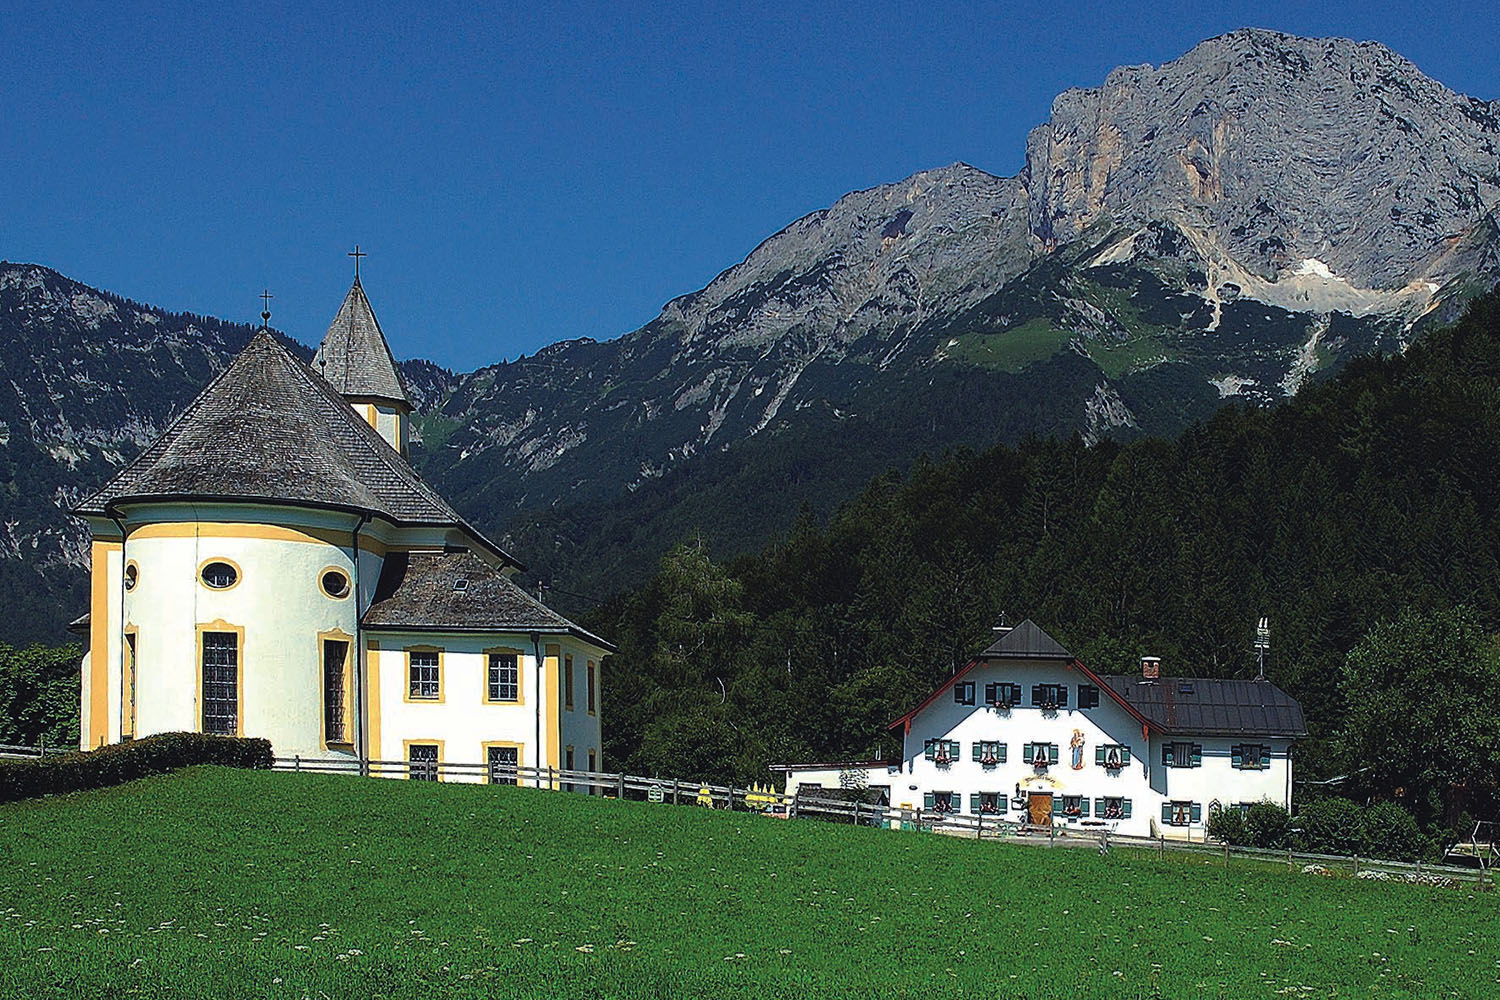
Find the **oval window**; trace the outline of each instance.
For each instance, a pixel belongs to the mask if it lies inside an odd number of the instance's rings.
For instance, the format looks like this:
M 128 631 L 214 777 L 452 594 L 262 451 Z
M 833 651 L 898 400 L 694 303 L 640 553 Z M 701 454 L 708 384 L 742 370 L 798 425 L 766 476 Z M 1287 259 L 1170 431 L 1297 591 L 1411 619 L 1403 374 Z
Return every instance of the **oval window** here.
M 350 584 L 349 577 L 340 570 L 333 569 L 324 572 L 321 578 L 321 587 L 329 597 L 339 599 L 346 597 L 350 591 Z
M 138 567 L 133 561 L 126 566 L 124 573 L 124 586 L 126 591 L 130 591 L 134 589 L 137 583 L 139 574 Z
M 226 589 L 233 586 L 238 581 L 238 572 L 235 567 L 224 561 L 214 561 L 205 565 L 201 572 L 201 578 L 208 587 L 215 589 Z

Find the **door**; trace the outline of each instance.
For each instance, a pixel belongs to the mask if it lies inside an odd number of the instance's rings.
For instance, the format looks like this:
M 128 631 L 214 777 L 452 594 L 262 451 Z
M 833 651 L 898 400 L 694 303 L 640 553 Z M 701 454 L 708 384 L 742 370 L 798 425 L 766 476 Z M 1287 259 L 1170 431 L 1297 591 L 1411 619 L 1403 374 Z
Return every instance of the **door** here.
M 1029 820 L 1032 825 L 1047 826 L 1051 824 L 1053 797 L 1051 793 L 1031 792 L 1029 798 Z

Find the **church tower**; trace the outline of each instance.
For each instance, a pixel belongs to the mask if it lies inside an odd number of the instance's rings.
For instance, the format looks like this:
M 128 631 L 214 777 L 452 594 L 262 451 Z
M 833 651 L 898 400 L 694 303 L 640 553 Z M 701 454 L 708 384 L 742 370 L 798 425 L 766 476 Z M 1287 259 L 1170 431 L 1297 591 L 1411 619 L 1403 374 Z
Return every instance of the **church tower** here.
M 319 347 L 312 365 L 354 409 L 404 457 L 408 454 L 409 422 L 413 408 L 402 379 L 356 270 L 354 282 Z

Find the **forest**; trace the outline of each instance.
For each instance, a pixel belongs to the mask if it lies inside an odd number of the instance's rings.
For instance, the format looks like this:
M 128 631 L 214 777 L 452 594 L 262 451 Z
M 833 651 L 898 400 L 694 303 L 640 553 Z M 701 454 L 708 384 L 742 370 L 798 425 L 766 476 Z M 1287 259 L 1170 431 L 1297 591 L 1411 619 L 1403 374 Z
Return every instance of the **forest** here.
M 1274 409 L 1230 404 L 1173 440 L 1141 439 L 1125 444 L 1042 439 L 922 460 L 907 472 L 885 471 L 826 520 L 807 510 L 787 535 L 757 554 L 716 561 L 712 536 L 688 529 L 645 586 L 600 602 L 586 623 L 621 647 L 605 669 L 606 758 L 638 772 L 764 778 L 768 762 L 882 757 L 898 750 L 885 726 L 982 649 L 996 620 L 1031 617 L 1099 673 L 1131 673 L 1140 655 L 1160 656 L 1169 675 L 1249 677 L 1257 670 L 1250 646 L 1257 617 L 1269 616 L 1273 635 L 1267 674 L 1304 703 L 1312 733 L 1298 753 L 1299 774 L 1312 798 L 1330 792 L 1365 806 L 1396 799 L 1430 831 L 1458 829 L 1472 815 L 1495 816 L 1500 765 L 1500 522 L 1500 294 L 1479 298 L 1456 325 L 1431 331 L 1399 356 L 1367 356 Z

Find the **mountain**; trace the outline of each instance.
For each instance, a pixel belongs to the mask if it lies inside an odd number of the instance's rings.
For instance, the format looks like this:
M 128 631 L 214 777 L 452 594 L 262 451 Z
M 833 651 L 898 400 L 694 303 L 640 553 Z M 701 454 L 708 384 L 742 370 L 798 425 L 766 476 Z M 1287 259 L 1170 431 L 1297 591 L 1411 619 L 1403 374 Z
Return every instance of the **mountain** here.
M 1248 29 L 1208 40 L 1170 64 L 1117 68 L 1099 88 L 1066 91 L 1027 140 L 1024 170 L 1005 178 L 959 163 L 849 195 L 777 232 L 702 289 L 671 301 L 644 327 L 612 341 L 576 340 L 461 376 L 418 362 L 405 366 L 421 406 L 419 467 L 460 509 L 565 590 L 606 592 L 638 578 L 668 543 L 699 526 L 726 550 L 746 549 L 786 526 L 803 504 L 825 512 L 881 470 L 927 453 L 1041 434 L 1098 438 L 1174 433 L 1229 399 L 1270 404 L 1371 350 L 1395 351 L 1500 278 L 1500 105 L 1452 93 L 1385 46 Z M 10 559 L 28 568 L 1 580 L 57 581 L 50 567 L 76 565 L 78 535 L 56 513 L 67 489 L 82 491 L 127 457 L 244 337 L 243 328 L 143 309 L 37 269 L 11 265 L 0 274 L 0 343 L 36 386 L 0 401 L 0 421 L 25 430 L 26 486 L 7 479 L 16 510 Z

